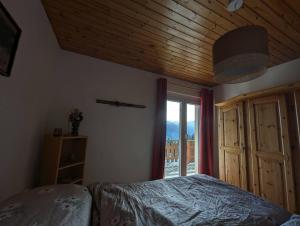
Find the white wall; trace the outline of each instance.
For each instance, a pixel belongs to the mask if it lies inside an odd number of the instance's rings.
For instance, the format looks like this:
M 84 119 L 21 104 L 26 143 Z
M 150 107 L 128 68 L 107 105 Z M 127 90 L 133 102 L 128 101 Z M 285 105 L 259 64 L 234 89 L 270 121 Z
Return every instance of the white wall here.
M 157 76 L 146 72 L 80 55 L 64 51 L 60 57 L 57 74 L 59 74 L 56 88 L 57 98 L 53 110 L 49 115 L 51 121 L 51 125 L 57 127 L 64 127 L 64 131 L 67 132 L 67 119 L 68 115 L 73 108 L 78 108 L 84 113 L 84 119 L 80 129 L 80 133 L 88 136 L 88 141 L 85 174 L 85 183 L 89 183 L 99 181 L 118 181 L 118 182 L 142 180 L 149 177 L 150 167 L 153 125 L 155 98 L 155 80 Z M 99 104 L 95 102 L 96 98 L 106 99 L 146 105 L 147 109 L 141 109 L 118 107 Z
M 295 60 L 270 68 L 265 74 L 258 78 L 245 83 L 233 84 L 227 84 L 221 85 L 214 87 L 214 95 L 215 103 L 218 103 L 233 97 L 243 94 L 266 89 L 278 86 L 292 83 L 296 82 L 300 82 L 300 58 Z M 215 160 L 214 158 L 216 176 L 218 174 L 218 149 L 217 142 L 218 144 L 217 123 L 217 111 L 215 111 L 214 130 L 214 141 L 215 147 L 214 145 Z
M 221 85 L 214 87 L 215 101 L 219 102 L 241 94 L 246 93 L 252 92 L 265 89 L 300 81 L 300 58 L 297 59 L 271 68 L 264 74 L 264 75 L 258 78 L 248 82 L 237 84 L 229 84 Z
M 2 0 L 2 2 L 22 29 L 22 33 L 12 72 L 10 78 L 0 76 L 0 156 L 0 178 L 1 182 L 0 189 L 0 200 L 25 188 L 32 185 L 34 181 L 34 176 L 37 172 L 38 155 L 47 119 L 47 104 L 51 95 L 54 91 L 53 87 L 51 83 L 51 78 L 57 52 L 59 49 L 54 36 L 43 9 L 40 0 L 29 0 L 25 1 L 13 0 Z
M 49 115 L 51 130 L 55 127 L 63 127 L 67 133 L 67 119 L 68 115 L 73 108 L 79 108 L 83 113 L 85 117 L 80 128 L 80 133 L 88 136 L 87 155 L 85 173 L 85 184 L 101 181 L 116 182 L 131 182 L 148 180 L 150 176 L 152 152 L 153 126 L 155 110 L 156 84 L 156 79 L 161 76 L 156 74 L 80 55 L 65 51 L 62 51 L 56 73 L 57 75 L 57 86 L 55 92 L 57 95 L 52 110 Z M 147 109 L 142 109 L 118 107 L 109 106 L 95 103 L 96 98 L 106 99 L 146 105 Z M 171 82 L 170 88 L 179 92 L 194 92 L 199 86 L 197 85 L 173 79 L 169 79 Z

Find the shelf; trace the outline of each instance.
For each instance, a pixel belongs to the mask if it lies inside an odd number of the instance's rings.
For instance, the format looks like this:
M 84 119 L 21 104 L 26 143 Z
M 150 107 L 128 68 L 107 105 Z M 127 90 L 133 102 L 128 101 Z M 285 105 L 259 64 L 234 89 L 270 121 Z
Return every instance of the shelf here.
M 63 170 L 69 168 L 77 166 L 84 165 L 84 163 L 82 160 L 81 162 L 73 163 L 74 164 L 69 164 L 65 166 L 59 167 L 59 170 Z
M 83 179 L 82 177 L 78 177 L 73 179 L 71 178 L 59 179 L 58 182 L 58 184 L 73 184 L 77 183 L 84 180 Z
M 61 138 L 65 140 L 72 139 L 87 139 L 87 136 L 79 136 L 81 135 L 75 136 L 70 136 L 72 135 L 68 136 L 62 136 Z
M 83 178 L 79 178 L 81 179 L 77 179 L 75 180 L 70 182 L 71 184 L 75 184 L 79 182 L 82 182 L 83 180 Z

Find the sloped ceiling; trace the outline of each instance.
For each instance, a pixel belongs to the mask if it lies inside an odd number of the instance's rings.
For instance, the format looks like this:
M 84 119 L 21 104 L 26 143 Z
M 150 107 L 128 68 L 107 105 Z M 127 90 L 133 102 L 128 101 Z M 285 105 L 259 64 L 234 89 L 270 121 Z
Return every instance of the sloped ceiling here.
M 254 24 L 263 26 L 269 31 L 269 46 L 271 57 L 269 66 L 277 65 L 291 60 L 300 57 L 300 0 L 246 0 L 243 8 L 236 12 L 231 14 L 225 8 L 228 0 L 43 0 L 43 3 L 57 37 L 58 41 L 63 49 L 113 62 L 194 82 L 207 85 L 214 85 L 212 66 L 212 46 L 216 39 L 226 32 L 245 25 Z

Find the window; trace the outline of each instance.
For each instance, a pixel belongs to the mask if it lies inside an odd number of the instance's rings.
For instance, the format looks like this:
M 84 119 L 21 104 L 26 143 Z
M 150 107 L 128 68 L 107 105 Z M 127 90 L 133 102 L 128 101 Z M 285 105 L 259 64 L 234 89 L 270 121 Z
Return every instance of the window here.
M 166 137 L 165 162 L 165 178 L 169 178 L 179 176 L 192 175 L 198 173 L 198 155 L 199 111 L 200 106 L 192 102 L 186 101 L 180 101 L 171 99 L 167 101 L 167 122 Z

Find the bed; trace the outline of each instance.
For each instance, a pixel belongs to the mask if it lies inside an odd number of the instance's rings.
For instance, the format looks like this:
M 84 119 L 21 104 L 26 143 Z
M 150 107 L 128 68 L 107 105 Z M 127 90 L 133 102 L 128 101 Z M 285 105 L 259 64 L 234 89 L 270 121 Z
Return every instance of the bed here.
M 292 215 L 284 209 L 242 190 L 211 177 L 203 175 L 196 175 L 192 176 L 182 177 L 170 179 L 127 184 L 95 183 L 87 187 L 76 185 L 58 185 L 39 187 L 19 194 L 0 203 L 0 226 L 52 226 L 86 226 L 91 225 L 96 226 L 121 225 L 119 226 L 162 225 L 166 226 L 173 225 L 261 225 L 278 225 L 291 226 L 300 225 L 300 218 L 296 215 Z
M 130 184 L 117 184 L 99 183 L 88 186 L 93 198 L 93 208 L 92 221 L 94 226 L 101 225 L 162 225 L 166 226 L 171 225 L 248 225 L 280 225 L 289 220 L 292 215 L 286 210 L 252 194 L 225 183 L 217 179 L 203 175 L 192 176 Z

